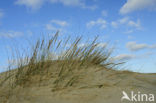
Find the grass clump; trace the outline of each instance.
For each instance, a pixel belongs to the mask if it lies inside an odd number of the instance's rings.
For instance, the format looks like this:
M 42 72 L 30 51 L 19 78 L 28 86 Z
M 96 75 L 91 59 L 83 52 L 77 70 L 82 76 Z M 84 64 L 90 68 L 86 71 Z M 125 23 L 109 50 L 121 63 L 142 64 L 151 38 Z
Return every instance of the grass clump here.
M 78 82 L 85 74 L 84 72 L 90 67 L 100 66 L 107 69 L 113 68 L 116 64 L 110 61 L 111 51 L 107 48 L 107 44 L 102 47 L 101 48 L 100 43 L 97 43 L 98 36 L 90 43 L 86 43 L 86 45 L 82 46 L 80 46 L 81 41 L 83 37 L 78 37 L 72 42 L 70 46 L 69 47 L 69 43 L 70 37 L 65 40 L 61 40 L 57 37 L 59 37 L 58 32 L 48 40 L 43 39 L 39 39 L 33 47 L 32 51 L 26 56 L 18 57 L 17 60 L 18 60 L 16 72 L 14 74 L 14 87 L 19 86 L 26 86 L 31 83 L 48 79 L 53 79 L 53 80 L 52 84 L 54 89 L 61 88 L 65 88 L 74 86 L 74 84 Z

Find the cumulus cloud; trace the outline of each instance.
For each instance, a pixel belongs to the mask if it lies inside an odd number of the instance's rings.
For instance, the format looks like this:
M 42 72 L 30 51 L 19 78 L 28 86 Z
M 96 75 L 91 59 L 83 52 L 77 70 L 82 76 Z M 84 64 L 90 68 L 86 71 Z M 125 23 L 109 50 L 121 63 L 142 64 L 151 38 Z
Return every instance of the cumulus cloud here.
M 11 38 L 22 36 L 24 34 L 22 32 L 14 31 L 9 31 L 5 32 L 0 32 L 0 37 Z
M 41 8 L 41 6 L 45 3 L 49 2 L 53 4 L 54 3 L 60 3 L 66 6 L 75 6 L 80 7 L 86 9 L 92 9 L 93 10 L 97 8 L 97 6 L 95 5 L 89 6 L 85 4 L 86 3 L 81 1 L 83 0 L 18 0 L 14 3 L 17 5 L 23 5 L 34 10 L 36 10 L 40 8 Z
M 90 28 L 94 26 L 100 26 L 100 29 L 103 29 L 107 27 L 107 21 L 101 18 L 98 19 L 94 21 L 91 21 L 86 24 L 87 27 Z
M 156 7 L 156 0 L 127 0 L 127 2 L 121 7 L 120 12 L 122 14 L 126 14 L 131 12 L 140 10 L 144 9 L 148 9 L 146 8 L 151 9 L 155 9 Z
M 138 44 L 135 42 L 128 42 L 126 45 L 127 48 L 131 51 L 136 51 L 149 48 L 149 49 L 153 49 L 156 48 L 156 44 L 150 45 L 149 45 L 142 43 L 143 44 Z

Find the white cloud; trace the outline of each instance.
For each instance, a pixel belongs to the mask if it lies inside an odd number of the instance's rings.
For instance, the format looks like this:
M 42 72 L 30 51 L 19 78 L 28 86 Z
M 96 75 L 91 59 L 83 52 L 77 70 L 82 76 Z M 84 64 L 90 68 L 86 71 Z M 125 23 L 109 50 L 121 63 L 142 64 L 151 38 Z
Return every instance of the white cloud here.
M 100 29 L 103 29 L 107 27 L 107 21 L 103 19 L 100 18 L 95 21 L 91 21 L 86 24 L 87 28 L 88 26 L 89 28 L 97 25 L 98 26 L 100 26 Z
M 14 3 L 17 5 L 23 5 L 34 10 L 41 8 L 42 4 L 43 6 L 44 0 L 18 0 Z M 45 1 L 46 1 L 47 0 L 45 0 Z
M 125 14 L 135 11 L 149 8 L 150 9 L 155 9 L 156 7 L 156 0 L 127 0 L 127 1 L 122 7 L 120 10 L 121 15 L 122 14 Z
M 139 54 L 137 58 L 142 59 L 142 58 L 146 58 L 146 59 L 156 53 L 149 51 L 151 52 L 148 52 L 144 53 L 140 55 Z
M 128 60 L 135 58 L 136 58 L 136 56 L 131 54 L 119 54 L 121 55 L 118 55 L 112 59 L 114 60 L 118 60 L 116 61 L 120 60 L 122 61 L 125 60 L 123 61 Z
M 122 18 L 118 20 L 120 24 L 125 24 L 129 21 L 129 17 L 125 17 L 123 18 Z
M 0 37 L 11 38 L 22 36 L 24 34 L 22 32 L 14 31 L 10 31 L 6 32 L 0 32 Z
M 112 27 L 116 28 L 120 26 L 121 25 L 122 25 L 134 28 L 138 30 L 141 30 L 142 29 L 140 20 L 139 19 L 136 21 L 132 20 L 128 17 L 124 17 L 124 18 L 119 19 L 116 21 L 112 21 L 111 23 Z M 131 33 L 132 33 L 132 32 L 131 31 Z
M 135 42 L 128 42 L 126 45 L 127 48 L 131 51 L 136 51 L 144 49 L 152 49 L 156 48 L 156 44 L 151 45 L 143 44 L 145 43 L 139 44 L 138 44 Z
M 51 20 L 51 23 L 53 23 L 63 27 L 63 26 L 67 26 L 69 24 L 65 21 L 57 20 Z
M 96 5 L 88 6 L 84 3 L 86 2 L 82 2 L 82 0 L 18 0 L 14 3 L 17 5 L 23 5 L 27 7 L 33 9 L 31 10 L 36 10 L 41 8 L 41 7 L 44 3 L 48 3 L 49 2 L 53 4 L 54 3 L 60 3 L 66 6 L 75 6 L 80 7 L 86 9 L 92 9 L 93 10 L 97 8 L 97 6 Z
M 128 34 L 135 32 L 132 30 L 128 30 L 123 33 Z M 128 36 L 129 40 L 131 37 L 132 36 Z
M 99 43 L 97 46 L 97 47 L 102 48 L 107 46 L 107 43 Z M 80 43 L 82 44 L 78 44 L 78 47 L 82 48 L 80 47 L 86 47 L 90 45 L 86 43 Z
M 135 42 L 128 42 L 126 45 L 127 48 L 132 51 L 136 51 L 147 48 L 148 46 L 145 44 L 138 44 Z
M 125 61 L 133 59 L 142 59 L 147 58 L 154 54 L 153 52 L 147 52 L 139 55 L 129 54 L 121 54 L 116 56 L 111 59 L 114 61 Z
M 130 35 L 128 35 L 128 39 L 133 39 L 134 37 Z
M 138 29 L 141 29 L 141 25 L 140 20 L 138 20 L 135 22 L 131 20 L 129 22 L 128 20 L 128 25 L 132 27 L 134 27 Z
M 118 26 L 118 22 L 112 21 L 111 23 L 112 27 L 117 28 Z
M 79 0 L 57 0 L 57 2 L 59 2 L 67 6 L 83 6 L 85 4 Z M 51 0 L 53 1 L 55 0 Z M 56 0 L 55 1 L 56 3 Z
M 66 21 L 58 20 L 52 20 L 47 24 L 45 25 L 46 29 L 52 31 L 57 31 L 60 30 L 58 31 L 63 32 L 63 28 L 69 25 Z
M 53 3 L 60 3 L 66 6 L 78 6 L 82 8 L 92 9 L 93 10 L 97 8 L 97 6 L 95 5 L 91 6 L 87 6 L 83 0 L 50 0 L 52 4 Z
M 108 15 L 107 11 L 105 10 L 104 9 L 101 13 L 103 17 L 104 15 L 104 17 Z
M 58 29 L 51 24 L 46 24 L 46 29 L 49 30 L 53 31 L 57 31 Z
M 64 5 L 69 6 L 83 6 L 84 4 L 82 1 L 78 0 L 49 0 L 53 3 L 58 3 L 56 2 L 61 3 Z

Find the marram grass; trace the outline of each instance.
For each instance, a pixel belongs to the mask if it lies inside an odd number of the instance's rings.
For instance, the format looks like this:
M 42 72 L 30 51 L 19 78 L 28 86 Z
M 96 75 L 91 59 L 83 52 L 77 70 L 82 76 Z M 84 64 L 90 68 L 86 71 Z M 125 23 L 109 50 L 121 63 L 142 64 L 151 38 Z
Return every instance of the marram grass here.
M 115 63 L 110 60 L 111 56 L 111 52 L 108 47 L 108 45 L 104 45 L 103 47 L 99 46 L 99 43 L 97 43 L 97 36 L 91 43 L 87 43 L 87 45 L 81 46 L 80 47 L 80 43 L 82 39 L 82 37 L 77 37 L 69 46 L 69 42 L 70 38 L 68 38 L 65 40 L 59 40 L 58 37 L 58 32 L 48 40 L 43 39 L 39 39 L 34 46 L 30 45 L 34 49 L 30 52 L 25 54 L 30 54 L 26 56 L 18 56 L 17 59 L 17 68 L 14 70 L 17 71 L 13 73 L 6 77 L 1 83 L 1 85 L 6 81 L 10 79 L 11 81 L 12 79 L 11 85 L 14 89 L 17 86 L 29 86 L 30 83 L 37 82 L 35 83 L 45 80 L 52 78 L 53 78 L 52 84 L 51 85 L 53 86 L 54 90 L 58 88 L 65 88 L 74 86 L 74 84 L 78 82 L 83 76 L 85 71 L 91 67 L 100 66 L 107 69 L 111 69 L 118 64 Z

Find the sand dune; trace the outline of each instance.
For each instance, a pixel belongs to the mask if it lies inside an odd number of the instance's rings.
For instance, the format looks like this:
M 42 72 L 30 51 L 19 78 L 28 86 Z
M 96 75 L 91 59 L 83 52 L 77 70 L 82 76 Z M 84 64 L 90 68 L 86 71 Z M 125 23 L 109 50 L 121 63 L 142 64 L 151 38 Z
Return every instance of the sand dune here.
M 144 74 L 125 71 L 108 70 L 106 69 L 100 70 L 98 68 L 94 69 L 90 69 L 86 72 L 86 76 L 85 77 L 81 79 L 81 81 L 76 83 L 73 87 L 65 88 L 60 89 L 53 91 L 51 82 L 54 80 L 50 79 L 46 79 L 39 84 L 37 83 L 33 83 L 26 87 L 21 87 L 19 86 L 12 90 L 12 89 L 7 86 L 7 83 L 3 86 L 0 87 L 0 103 L 134 103 L 136 102 L 125 100 L 121 101 L 121 97 L 123 96 L 122 91 L 125 91 L 129 96 L 132 91 L 136 94 L 140 95 L 143 94 L 147 94 L 147 95 L 151 94 L 156 95 L 156 74 Z M 156 103 L 156 99 L 155 101 L 142 101 L 139 103 Z M 5 73 L 4 73 L 2 74 L 1 75 L 1 79 L 3 78 Z M 140 92 L 140 94 L 137 93 Z M 146 99 L 145 97 L 144 100 Z

